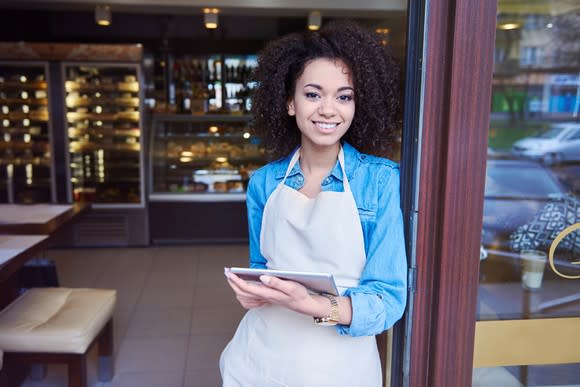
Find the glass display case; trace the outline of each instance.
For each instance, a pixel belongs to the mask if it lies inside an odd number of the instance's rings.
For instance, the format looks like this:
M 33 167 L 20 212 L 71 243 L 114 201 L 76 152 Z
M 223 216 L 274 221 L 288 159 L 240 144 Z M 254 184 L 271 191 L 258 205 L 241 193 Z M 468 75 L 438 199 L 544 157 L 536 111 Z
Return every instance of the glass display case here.
M 151 160 L 150 199 L 167 198 L 167 194 L 176 194 L 185 200 L 243 200 L 245 190 L 250 174 L 265 163 L 264 150 L 261 139 L 250 129 L 250 115 L 215 115 L 186 116 L 182 115 L 154 115 L 150 152 Z
M 47 72 L 47 64 L 31 62 L 0 62 L 0 129 L 1 133 L 0 146 L 0 203 L 30 203 L 53 202 L 55 197 L 54 186 L 54 172 L 52 166 L 52 146 L 49 113 L 49 106 Z
M 250 111 L 251 103 L 250 92 L 254 85 L 250 77 L 257 64 L 257 55 L 210 55 L 204 56 L 183 55 L 177 56 L 170 53 L 164 53 L 148 59 L 144 65 L 146 95 L 148 103 L 154 112 L 164 114 L 186 114 L 190 115 L 209 114 L 246 114 Z
M 73 201 L 89 201 L 93 203 L 105 205 L 144 205 L 142 134 L 140 68 L 138 64 L 129 64 L 63 63 L 65 86 L 66 110 L 66 120 L 68 127 L 69 156 L 71 191 Z

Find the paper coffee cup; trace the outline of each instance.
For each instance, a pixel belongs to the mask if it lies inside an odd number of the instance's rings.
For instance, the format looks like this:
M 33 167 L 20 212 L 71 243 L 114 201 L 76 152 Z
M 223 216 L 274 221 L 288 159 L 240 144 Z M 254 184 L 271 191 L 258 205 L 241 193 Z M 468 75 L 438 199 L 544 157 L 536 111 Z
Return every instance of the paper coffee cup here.
M 522 266 L 522 285 L 525 289 L 534 290 L 541 288 L 542 284 L 543 276 L 547 260 L 546 252 L 535 250 L 521 250 L 520 255 Z

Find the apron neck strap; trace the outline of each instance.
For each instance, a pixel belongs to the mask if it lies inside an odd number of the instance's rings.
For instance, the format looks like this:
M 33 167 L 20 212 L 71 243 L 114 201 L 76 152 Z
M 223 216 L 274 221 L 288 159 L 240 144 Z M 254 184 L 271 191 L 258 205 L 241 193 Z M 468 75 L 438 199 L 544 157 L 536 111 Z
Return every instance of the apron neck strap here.
M 342 146 L 340 146 L 338 157 L 339 164 L 341 168 L 343 177 L 343 184 L 345 192 L 350 192 L 350 185 L 346 174 L 344 156 L 344 152 Z M 284 184 L 289 174 L 300 157 L 300 153 L 301 147 L 299 147 L 294 153 L 290 161 L 284 177 L 282 181 L 282 185 Z

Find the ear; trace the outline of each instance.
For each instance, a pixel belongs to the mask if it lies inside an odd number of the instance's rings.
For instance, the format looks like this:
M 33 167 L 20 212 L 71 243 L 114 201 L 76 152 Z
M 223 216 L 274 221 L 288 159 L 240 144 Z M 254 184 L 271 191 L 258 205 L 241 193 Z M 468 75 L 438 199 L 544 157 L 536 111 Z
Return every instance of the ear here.
M 293 116 L 296 114 L 295 112 L 293 99 L 289 99 L 287 106 L 288 115 Z

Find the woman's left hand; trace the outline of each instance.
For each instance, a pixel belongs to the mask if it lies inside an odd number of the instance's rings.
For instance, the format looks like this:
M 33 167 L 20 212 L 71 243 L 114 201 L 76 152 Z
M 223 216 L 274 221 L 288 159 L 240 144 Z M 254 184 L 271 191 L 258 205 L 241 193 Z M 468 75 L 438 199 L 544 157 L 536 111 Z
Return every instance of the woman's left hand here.
M 231 272 L 227 273 L 228 282 L 236 294 L 238 298 L 246 299 L 263 300 L 265 304 L 272 304 L 279 305 L 303 314 L 312 315 L 316 315 L 317 302 L 308 292 L 304 286 L 294 281 L 286 280 L 271 276 L 264 275 L 260 277 L 263 286 L 258 285 L 246 282 Z

